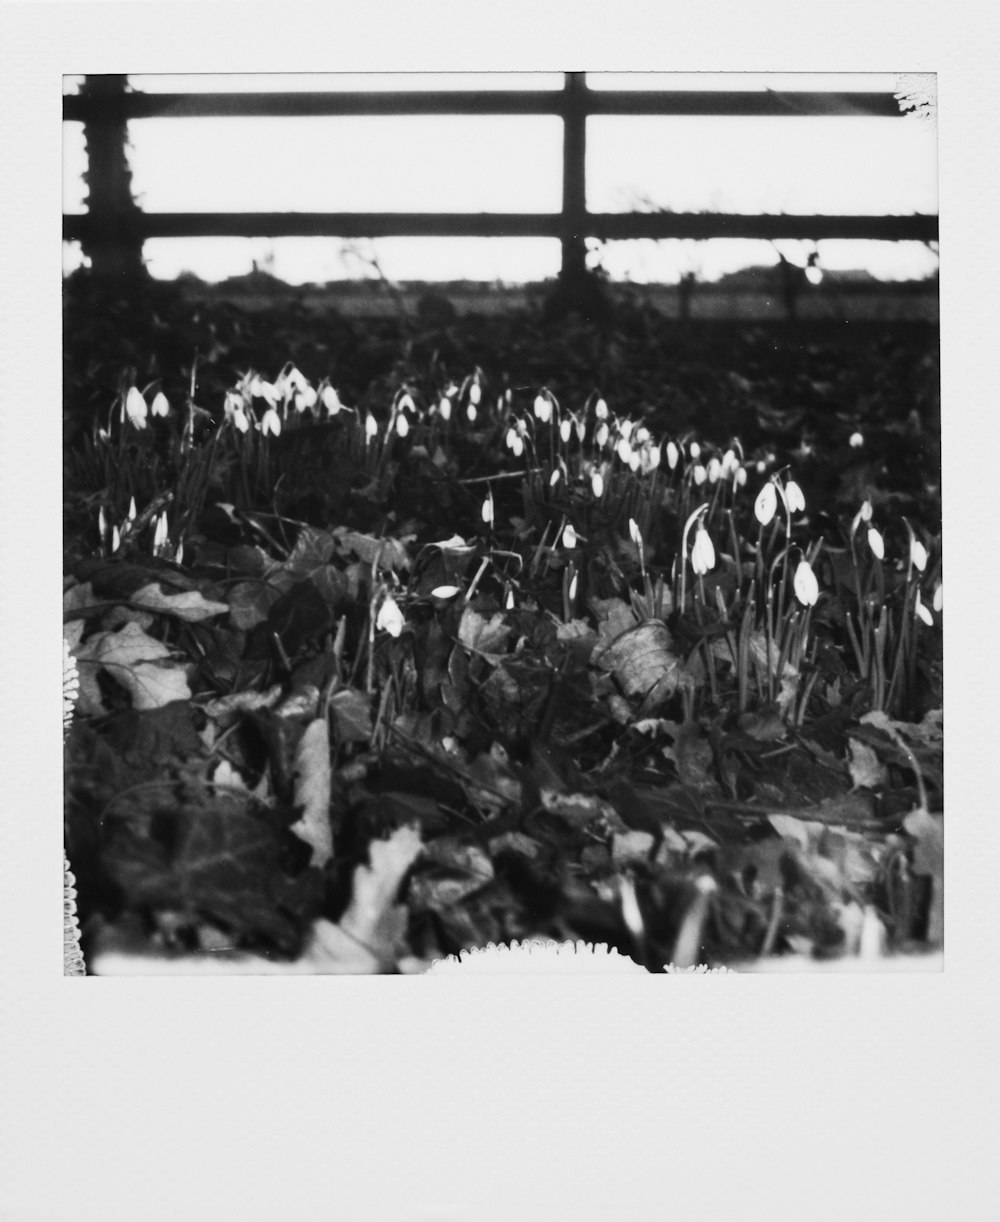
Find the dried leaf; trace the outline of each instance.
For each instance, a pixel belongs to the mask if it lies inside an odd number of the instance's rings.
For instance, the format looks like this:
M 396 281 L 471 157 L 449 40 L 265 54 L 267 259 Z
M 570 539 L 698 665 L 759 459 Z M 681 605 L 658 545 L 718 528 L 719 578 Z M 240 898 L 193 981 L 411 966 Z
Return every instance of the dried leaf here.
M 331 789 L 331 766 L 328 721 L 324 716 L 313 721 L 308 725 L 297 746 L 295 756 L 294 805 L 303 807 L 301 816 L 291 829 L 295 834 L 312 848 L 311 865 L 322 867 L 331 859 L 333 852 L 333 833 L 330 815 Z
M 157 708 L 176 700 L 189 699 L 192 694 L 187 682 L 185 666 L 170 661 L 171 652 L 165 645 L 146 634 L 137 623 L 129 623 L 116 632 L 101 632 L 81 644 L 76 652 L 80 670 L 80 712 L 97 713 L 105 711 L 100 689 L 96 681 L 96 670 L 103 668 L 129 693 L 134 709 L 141 710 Z
M 358 866 L 354 873 L 352 899 L 339 924 L 321 920 L 315 923 L 312 940 L 305 953 L 305 957 L 315 972 L 374 974 L 396 963 L 397 947 L 405 930 L 406 909 L 395 904 L 395 897 L 404 876 L 422 849 L 419 833 L 412 827 L 398 828 L 387 840 L 372 842 L 369 849 L 370 866 Z
M 230 611 L 229 604 L 205 599 L 199 590 L 194 589 L 172 594 L 165 593 L 161 584 L 153 582 L 144 586 L 131 595 L 130 602 L 141 606 L 153 611 L 167 613 L 188 622 L 198 622 Z
M 507 642 L 513 630 L 506 622 L 504 614 L 497 612 L 489 620 L 468 606 L 464 610 L 458 629 L 458 640 L 463 646 L 480 654 L 492 661 L 499 661 L 505 652 Z
M 888 779 L 888 772 L 872 747 L 852 737 L 848 741 L 850 756 L 848 766 L 854 789 L 863 787 L 874 790 L 884 785 Z
M 606 648 L 595 653 L 594 660 L 601 668 L 612 672 L 626 694 L 631 697 L 647 697 L 644 709 L 647 713 L 670 698 L 677 689 L 681 676 L 681 660 L 670 651 L 670 634 L 665 624 L 659 620 L 647 620 L 626 631 L 614 639 Z

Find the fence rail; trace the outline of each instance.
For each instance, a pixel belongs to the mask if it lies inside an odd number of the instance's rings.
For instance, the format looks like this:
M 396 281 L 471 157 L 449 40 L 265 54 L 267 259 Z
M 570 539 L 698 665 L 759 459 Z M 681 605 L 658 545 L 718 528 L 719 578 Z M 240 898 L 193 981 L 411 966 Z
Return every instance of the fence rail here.
M 87 214 L 63 216 L 63 238 L 80 241 L 96 272 L 116 276 L 141 273 L 143 242 L 149 238 L 338 236 L 343 238 L 401 236 L 549 237 L 561 240 L 563 281 L 570 285 L 585 276 L 586 239 L 746 238 L 859 239 L 934 241 L 939 235 L 936 215 L 887 216 L 641 212 L 592 214 L 586 207 L 586 118 L 595 115 L 831 117 L 835 116 L 900 117 L 901 111 L 892 93 L 599 91 L 588 88 L 583 73 L 565 73 L 563 89 L 521 92 L 479 91 L 296 93 L 129 93 L 124 75 L 87 77 L 81 93 L 64 97 L 63 120 L 83 122 L 87 141 L 90 191 Z M 148 118 L 442 115 L 555 115 L 564 121 L 562 211 L 551 213 L 269 212 L 157 213 L 141 211 L 132 198 L 125 147 L 128 121 Z

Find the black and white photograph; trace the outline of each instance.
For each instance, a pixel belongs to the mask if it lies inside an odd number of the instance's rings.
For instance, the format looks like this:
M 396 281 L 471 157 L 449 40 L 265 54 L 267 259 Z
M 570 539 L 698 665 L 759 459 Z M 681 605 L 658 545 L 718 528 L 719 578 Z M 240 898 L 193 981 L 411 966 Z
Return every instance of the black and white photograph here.
M 996 1217 L 990 1113 L 997 1093 L 995 726 L 996 182 L 996 13 L 984 7 L 910 3 L 545 0 L 305 1 L 34 0 L 0 6 L 4 422 L 0 435 L 4 672 L 0 908 L 4 938 L 2 1219 L 463 1222 L 689 1218 L 697 1222 Z
M 942 587 L 936 118 L 934 74 L 569 73 L 90 76 L 65 79 L 65 637 L 67 656 L 66 848 L 81 932 L 75 970 L 417 973 L 461 952 L 542 941 L 599 945 L 646 971 L 939 965 L 943 942 Z

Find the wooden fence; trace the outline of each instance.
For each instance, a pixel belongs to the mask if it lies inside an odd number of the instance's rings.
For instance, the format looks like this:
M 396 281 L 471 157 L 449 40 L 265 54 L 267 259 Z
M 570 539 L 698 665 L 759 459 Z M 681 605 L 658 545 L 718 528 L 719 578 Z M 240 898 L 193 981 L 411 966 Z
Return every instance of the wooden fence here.
M 583 72 L 568 72 L 562 90 L 517 92 L 495 91 L 284 93 L 130 93 L 123 75 L 87 76 L 79 94 L 64 97 L 64 120 L 83 122 L 88 152 L 88 213 L 63 216 L 63 238 L 80 242 L 96 273 L 116 277 L 142 274 L 142 244 L 148 238 L 333 236 L 348 238 L 399 236 L 549 237 L 561 240 L 563 282 L 569 286 L 585 278 L 586 239 L 690 238 L 937 240 L 938 218 L 932 215 L 757 215 L 659 212 L 591 213 L 586 208 L 586 119 L 591 115 L 752 116 L 902 116 L 892 93 L 592 91 Z M 281 212 L 145 213 L 134 203 L 125 149 L 128 120 L 176 117 L 443 115 L 556 115 L 563 120 L 562 210 L 556 213 Z

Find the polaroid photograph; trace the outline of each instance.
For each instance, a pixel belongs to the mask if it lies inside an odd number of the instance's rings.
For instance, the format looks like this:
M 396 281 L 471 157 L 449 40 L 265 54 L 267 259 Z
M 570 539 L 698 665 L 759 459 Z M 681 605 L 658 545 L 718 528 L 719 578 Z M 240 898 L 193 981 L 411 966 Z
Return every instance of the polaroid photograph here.
M 10 682 L 5 723 L 4 903 L 11 948 L 4 1078 L 21 1154 L 0 1177 L 0 1216 L 12 1218 L 339 1217 L 355 1222 L 491 1222 L 572 1218 L 984 1217 L 989 1208 L 988 1035 L 997 1020 L 992 955 L 991 612 L 993 253 L 987 47 L 996 18 L 923 20 L 914 6 L 802 8 L 722 5 L 685 26 L 667 6 L 41 4 L 0 10 L 14 53 L 4 88 L 8 291 L 0 327 L 10 394 L 2 450 Z M 63 955 L 59 958 L 58 839 L 63 843 Z

